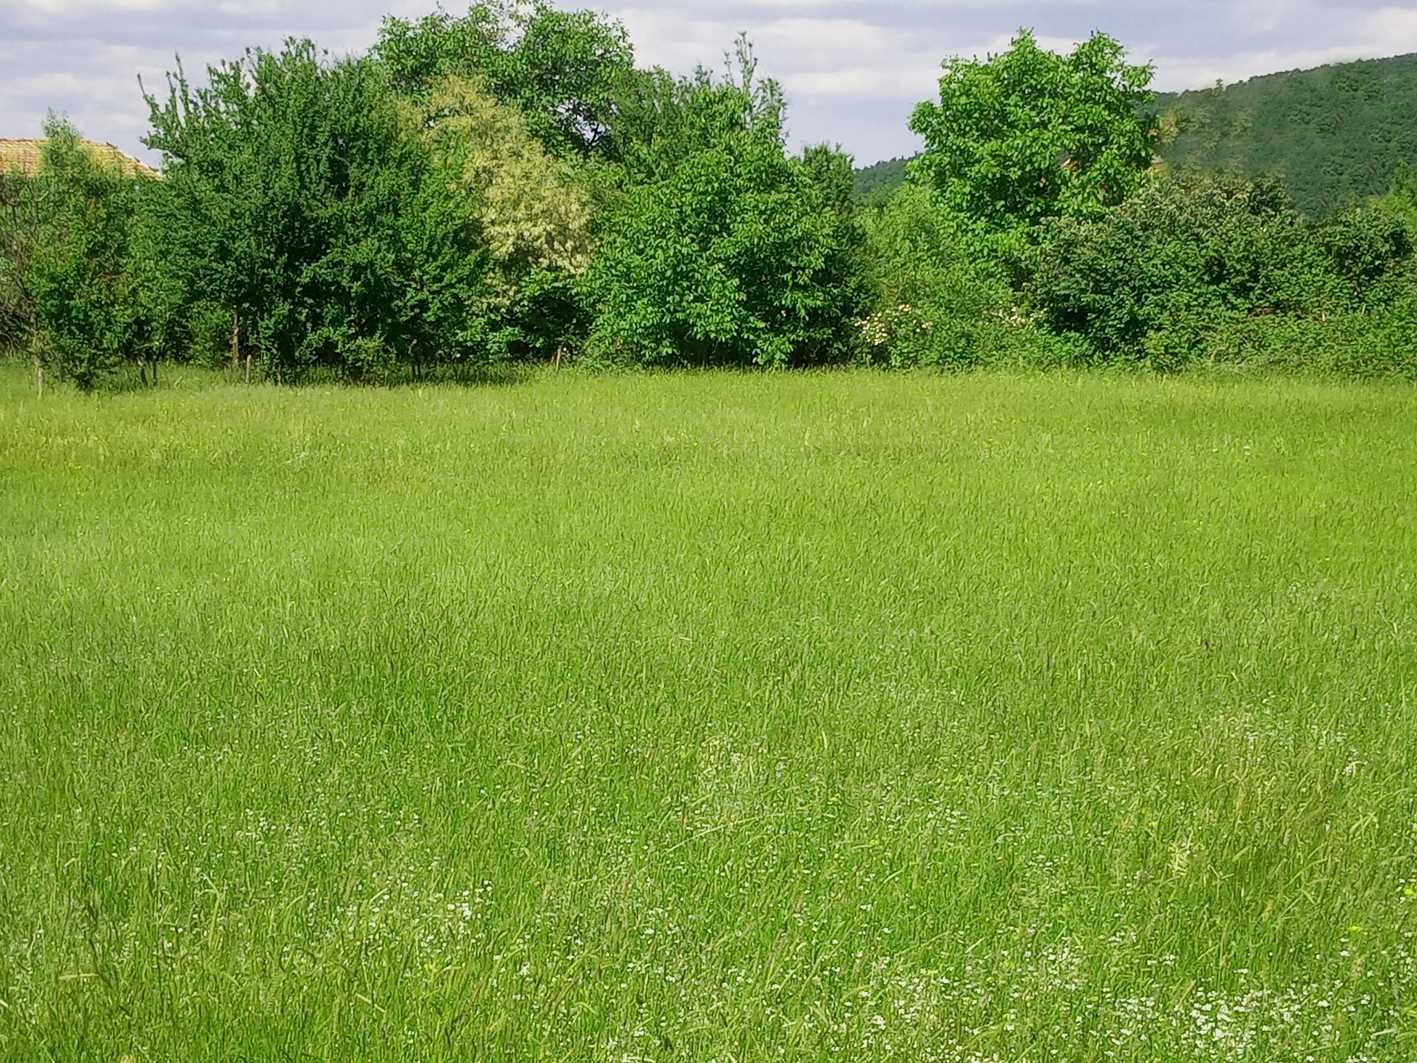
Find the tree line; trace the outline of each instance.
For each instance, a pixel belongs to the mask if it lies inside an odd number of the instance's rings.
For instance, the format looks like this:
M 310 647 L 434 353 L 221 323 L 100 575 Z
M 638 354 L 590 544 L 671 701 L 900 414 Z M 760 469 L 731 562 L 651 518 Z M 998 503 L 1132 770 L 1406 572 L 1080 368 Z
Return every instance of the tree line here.
M 1410 266 L 1417 182 L 1400 179 L 1390 196 L 1311 225 L 1276 181 L 1167 172 L 1152 165 L 1162 132 L 1149 87 L 1152 74 L 1101 33 L 1060 56 L 1023 31 L 1000 56 L 946 62 L 937 98 L 920 104 L 910 123 L 927 145 L 901 190 L 871 206 L 853 196 L 853 160 L 831 144 L 788 150 L 785 97 L 741 38 L 721 69 L 681 76 L 637 66 L 625 28 L 604 15 L 536 3 L 476 3 L 466 14 L 387 19 L 368 54 L 334 58 L 304 39 L 211 66 L 197 84 L 179 67 L 160 89 L 144 92 L 161 178 L 122 173 L 86 152 L 75 129 L 51 117 L 37 174 L 0 176 L 0 346 L 27 353 L 40 366 L 86 389 L 126 376 L 151 381 L 164 361 L 230 365 L 239 374 L 292 383 L 320 373 L 364 382 L 416 378 L 510 363 L 574 359 L 590 366 L 796 366 L 850 363 L 902 366 L 1137 364 L 1171 371 L 1200 360 L 1313 366 L 1353 373 L 1416 375 L 1417 295 Z

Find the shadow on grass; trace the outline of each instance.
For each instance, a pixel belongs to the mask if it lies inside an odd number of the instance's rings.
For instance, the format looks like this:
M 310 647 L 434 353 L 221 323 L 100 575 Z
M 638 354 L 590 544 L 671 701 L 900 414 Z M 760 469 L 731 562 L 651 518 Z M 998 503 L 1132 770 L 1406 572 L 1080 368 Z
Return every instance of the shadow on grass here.
M 87 392 L 93 394 L 126 395 L 180 391 L 200 391 L 216 386 L 277 387 L 294 391 L 313 388 L 347 388 L 353 390 L 400 390 L 433 386 L 480 388 L 506 388 L 524 385 L 554 370 L 542 364 L 510 364 L 487 366 L 451 365 L 415 374 L 407 371 L 377 376 L 352 377 L 326 367 L 313 367 L 294 379 L 280 379 L 253 369 L 248 381 L 244 369 L 187 363 L 164 362 L 155 373 L 150 365 L 144 375 L 136 367 L 124 366 L 107 374 Z M 10 376 L 33 375 L 33 366 L 28 357 L 6 354 L 0 357 L 0 365 Z M 43 390 L 76 391 L 75 385 L 45 372 Z

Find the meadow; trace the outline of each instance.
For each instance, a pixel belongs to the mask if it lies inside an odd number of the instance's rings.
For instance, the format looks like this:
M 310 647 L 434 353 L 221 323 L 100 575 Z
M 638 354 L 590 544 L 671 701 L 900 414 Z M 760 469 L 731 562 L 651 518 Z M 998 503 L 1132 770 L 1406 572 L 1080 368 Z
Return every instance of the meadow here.
M 416 1059 L 1413 1060 L 1417 1048 L 1417 389 L 1308 380 L 868 373 L 612 375 L 534 373 L 496 385 L 382 389 L 242 387 L 174 368 L 158 389 L 94 397 L 60 389 L 37 400 L 21 368 L 0 370 L 0 1057 L 22 1059 Z

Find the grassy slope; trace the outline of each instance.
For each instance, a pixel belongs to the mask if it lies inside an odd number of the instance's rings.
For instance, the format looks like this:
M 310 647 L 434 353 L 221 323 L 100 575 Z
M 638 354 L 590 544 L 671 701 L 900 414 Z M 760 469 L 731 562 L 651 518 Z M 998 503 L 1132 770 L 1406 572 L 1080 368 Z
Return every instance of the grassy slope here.
M 548 377 L 506 388 L 380 391 L 217 388 L 35 403 L 13 371 L 0 389 L 0 1056 L 214 1058 L 524 1055 L 660 1059 L 804 1057 L 1240 1059 L 1411 1059 L 1417 1052 L 1417 734 L 1417 517 L 1411 492 L 1417 391 L 1308 383 L 861 375 Z

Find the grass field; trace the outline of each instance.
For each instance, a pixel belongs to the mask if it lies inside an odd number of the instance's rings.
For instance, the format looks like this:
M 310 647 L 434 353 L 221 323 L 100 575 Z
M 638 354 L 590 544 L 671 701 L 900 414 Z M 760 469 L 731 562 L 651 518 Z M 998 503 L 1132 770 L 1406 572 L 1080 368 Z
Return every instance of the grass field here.
M 548 376 L 481 388 L 279 390 L 176 379 L 155 393 L 34 398 L 19 368 L 0 375 L 0 1057 L 71 1059 L 459 1059 L 1414 1060 L 1417 1041 L 1417 390 L 1305 382 L 1061 377 L 822 375 Z

